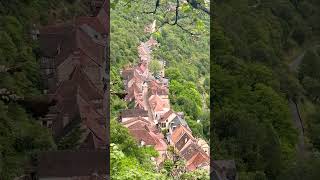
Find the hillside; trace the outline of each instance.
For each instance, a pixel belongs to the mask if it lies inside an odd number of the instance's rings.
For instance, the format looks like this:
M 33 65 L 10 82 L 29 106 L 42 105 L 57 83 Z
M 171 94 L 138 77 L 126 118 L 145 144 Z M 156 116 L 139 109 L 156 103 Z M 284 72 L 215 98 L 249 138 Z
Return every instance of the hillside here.
M 212 122 L 215 131 L 212 133 L 213 155 L 215 159 L 235 159 L 240 179 L 317 179 L 320 159 L 317 155 L 319 151 L 317 136 L 319 119 L 317 114 L 319 105 L 317 92 L 319 92 L 318 86 L 319 58 L 314 48 L 319 42 L 319 22 L 320 18 L 319 1 L 291 1 L 287 0 L 277 1 L 262 1 L 239 0 L 220 1 L 216 0 L 214 5 L 215 15 L 211 32 L 211 40 L 213 44 L 211 66 L 211 77 L 213 116 Z
M 111 155 L 114 159 L 111 158 L 111 173 L 114 178 L 128 176 L 129 167 L 135 167 L 135 173 L 129 177 L 136 178 L 142 177 L 152 179 L 156 177 L 159 179 L 169 179 L 171 173 L 178 172 L 178 168 L 184 168 L 179 165 L 175 169 L 170 161 L 165 162 L 161 170 L 157 169 L 154 164 L 150 161 L 150 157 L 157 157 L 153 149 L 140 148 L 126 128 L 117 122 L 121 111 L 133 108 L 132 103 L 127 103 L 122 99 L 125 95 L 125 88 L 120 71 L 132 66 L 134 66 L 139 63 L 139 58 L 137 48 L 141 42 L 145 42 L 150 38 L 150 34 L 144 32 L 145 27 L 156 20 L 156 27 L 160 27 L 161 14 L 150 14 L 142 13 L 143 9 L 139 7 L 140 3 L 130 3 L 134 7 L 129 8 L 120 3 L 111 12 L 111 84 L 111 113 L 112 117 L 111 122 L 111 143 L 114 143 Z M 209 86 L 209 35 L 205 32 L 202 36 L 194 37 L 175 26 L 163 26 L 160 31 L 151 35 L 160 45 L 152 51 L 152 61 L 166 61 L 165 77 L 169 79 L 169 97 L 171 105 L 174 111 L 181 111 L 185 113 L 186 120 L 194 136 L 203 138 L 209 141 L 209 96 L 208 92 Z M 199 177 L 208 178 L 202 171 L 193 173 L 187 173 L 180 178 L 188 179 L 194 177 Z M 118 153 L 122 154 L 120 159 L 115 157 Z M 153 4 L 147 3 L 146 7 L 153 7 Z M 208 18 L 204 21 L 209 24 Z M 158 66 L 151 63 L 150 66 Z M 126 139 L 126 141 L 121 140 Z
M 26 1 L 10 0 L 4 0 L 0 2 L 0 178 L 5 180 L 14 178 L 22 175 L 30 160 L 34 158 L 37 152 L 56 149 L 56 145 L 50 133 L 47 129 L 40 126 L 38 119 L 42 114 L 46 99 L 42 95 L 42 84 L 40 80 L 39 45 L 36 39 L 37 28 L 55 22 L 63 21 L 69 19 L 77 14 L 86 13 L 85 6 L 79 2 L 71 1 L 41 1 L 32 0 Z

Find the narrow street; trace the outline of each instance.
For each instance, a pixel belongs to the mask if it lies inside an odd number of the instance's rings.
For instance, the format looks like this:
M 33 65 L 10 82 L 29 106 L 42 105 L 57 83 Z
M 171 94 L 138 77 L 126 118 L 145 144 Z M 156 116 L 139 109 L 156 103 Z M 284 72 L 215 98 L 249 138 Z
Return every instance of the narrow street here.
M 143 89 L 143 95 L 142 93 L 144 103 L 147 111 L 148 111 L 148 120 L 152 122 L 153 122 L 154 118 L 153 120 L 153 114 L 152 109 L 149 103 L 148 98 L 149 98 L 148 93 L 149 95 L 148 91 L 148 87 L 147 87 Z

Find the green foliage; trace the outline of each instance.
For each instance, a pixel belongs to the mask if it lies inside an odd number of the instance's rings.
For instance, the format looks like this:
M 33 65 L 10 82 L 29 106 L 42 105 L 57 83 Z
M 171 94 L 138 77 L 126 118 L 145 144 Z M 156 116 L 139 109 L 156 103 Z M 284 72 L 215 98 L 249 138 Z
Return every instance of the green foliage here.
M 160 62 L 156 60 L 152 60 L 149 65 L 150 72 L 155 75 L 159 74 L 162 68 Z
M 299 69 L 299 75 L 301 83 L 307 92 L 307 95 L 311 98 L 316 102 L 318 102 L 320 97 L 320 71 L 319 73 L 320 65 L 320 56 L 314 51 L 307 51 L 303 59 Z
M 111 141 L 112 143 L 110 149 L 110 162 L 111 168 L 110 170 L 112 179 L 151 179 L 165 179 L 164 175 L 156 173 L 155 166 L 151 160 L 152 157 L 159 157 L 159 153 L 152 148 L 148 147 L 138 147 L 137 142 L 132 138 L 127 129 L 120 124 L 114 120 L 111 120 L 110 127 L 111 132 L 110 133 Z
M 49 19 L 53 22 L 58 18 L 64 20 L 71 17 L 71 10 L 75 7 L 65 1 L 61 1 L 57 2 L 52 0 L 45 1 L 31 0 L 24 1 L 14 0 L 4 0 L 0 2 L 0 64 L 1 68 L 0 77 L 0 85 L 1 89 L 5 89 L 21 97 L 30 97 L 41 94 L 40 69 L 37 51 L 38 47 L 38 42 L 32 40 L 30 33 L 32 25 L 45 25 Z M 39 123 L 26 111 L 26 107 L 19 105 L 15 102 L 4 102 L 0 101 L 0 179 L 13 179 L 19 176 L 23 173 L 25 165 L 29 163 L 31 157 L 41 151 L 52 150 L 57 149 L 50 132 L 45 128 L 41 127 Z M 62 8 L 67 12 L 62 14 Z M 9 69 L 9 71 L 3 71 L 3 69 Z M 54 10 L 56 17 L 52 13 Z
M 174 162 L 173 161 L 168 159 L 169 160 L 165 160 L 163 165 L 165 170 L 168 172 L 171 172 L 172 171 L 174 166 Z
M 299 70 L 300 76 L 302 79 L 304 76 L 308 76 L 319 80 L 320 78 L 320 74 L 319 70 L 320 66 L 320 58 L 318 54 L 316 52 L 312 51 L 307 51 L 303 59 Z
M 48 130 L 44 129 L 31 117 L 25 111 L 22 107 L 14 103 L 11 103 L 7 105 L 0 101 L 0 165 L 0 175 L 1 179 L 12 179 L 17 176 L 21 174 L 23 171 L 22 167 L 26 164 L 29 158 L 29 155 L 35 152 L 46 150 L 55 149 L 55 145 L 53 139 L 50 134 Z
M 127 179 L 128 180 L 144 179 L 149 180 L 157 179 L 162 180 L 166 179 L 164 175 L 155 172 L 154 170 L 145 168 L 141 165 L 135 157 L 129 156 L 122 152 L 120 148 L 115 144 L 111 144 L 110 147 L 110 167 L 111 177 L 112 179 L 121 180 Z
M 79 145 L 80 145 L 79 140 L 80 139 L 82 138 L 82 134 L 83 134 L 85 130 L 81 130 L 79 125 L 75 127 L 68 133 L 68 134 L 64 136 L 57 142 L 58 150 L 74 150 L 78 149 Z
M 320 150 L 320 138 L 319 134 L 320 130 L 320 116 L 318 112 L 319 112 L 320 108 L 318 108 L 320 107 L 316 108 L 316 112 L 312 113 L 309 118 L 310 119 L 309 126 L 310 139 L 315 149 L 316 148 L 319 152 Z
M 215 107 L 212 118 L 213 130 L 211 134 L 213 140 L 212 157 L 219 159 L 235 159 L 240 179 L 295 179 L 293 178 L 278 178 L 296 163 L 296 151 L 297 133 L 292 124 L 287 98 L 297 101 L 303 96 L 305 89 L 316 101 L 318 87 L 317 78 L 319 70 L 317 54 L 307 52 L 301 66 L 299 81 L 286 67 L 286 59 L 292 50 L 306 45 L 319 37 L 319 29 L 309 30 L 315 27 L 315 19 L 320 20 L 319 12 L 315 9 L 320 5 L 314 1 L 246 1 L 228 0 L 230 1 L 216 1 L 215 6 L 216 17 L 213 21 L 211 40 L 213 44 L 211 70 L 212 74 L 210 78 L 212 102 L 211 107 Z M 313 131 L 314 142 L 318 142 L 315 135 L 318 131 L 316 119 L 312 127 L 316 127 Z M 310 12 L 304 12 L 300 9 L 308 10 Z M 252 5 L 258 3 L 256 7 Z M 305 179 L 312 179 L 311 177 Z
M 198 169 L 196 170 L 194 170 L 194 171 L 183 174 L 180 178 L 182 180 L 208 180 L 210 179 L 208 172 L 206 170 Z

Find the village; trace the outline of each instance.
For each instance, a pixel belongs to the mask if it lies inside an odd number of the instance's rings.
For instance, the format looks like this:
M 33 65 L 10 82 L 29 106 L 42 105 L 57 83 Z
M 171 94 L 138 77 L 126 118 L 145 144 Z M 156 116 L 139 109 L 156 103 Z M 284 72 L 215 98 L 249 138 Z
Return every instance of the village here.
M 155 160 L 156 165 L 160 167 L 166 159 L 182 159 L 186 161 L 186 171 L 192 171 L 198 169 L 204 169 L 209 171 L 210 167 L 210 153 L 209 146 L 205 140 L 193 136 L 192 132 L 184 118 L 184 112 L 174 112 L 170 105 L 169 94 L 169 80 L 165 76 L 165 62 L 159 62 L 161 69 L 159 73 L 155 75 L 150 70 L 149 66 L 152 60 L 152 50 L 160 45 L 151 36 L 148 41 L 142 43 L 138 46 L 139 62 L 136 66 L 131 67 L 127 67 L 121 71 L 126 93 L 125 100 L 130 103 L 133 103 L 133 108 L 122 111 L 119 120 L 123 126 L 127 127 L 131 135 L 136 139 L 140 146 L 150 146 L 159 152 L 159 156 Z M 145 33 L 152 33 L 155 31 L 156 21 L 145 27 Z M 178 158 L 173 155 L 169 152 L 172 147 Z

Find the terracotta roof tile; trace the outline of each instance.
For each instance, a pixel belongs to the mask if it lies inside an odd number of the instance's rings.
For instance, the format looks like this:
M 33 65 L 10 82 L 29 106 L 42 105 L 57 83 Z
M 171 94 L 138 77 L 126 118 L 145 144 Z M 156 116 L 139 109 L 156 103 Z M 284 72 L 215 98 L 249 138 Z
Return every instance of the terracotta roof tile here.
M 121 113 L 121 117 L 123 118 L 136 117 L 142 116 L 140 117 L 148 117 L 148 111 L 147 111 L 143 109 L 125 109 L 127 110 L 123 110 Z
M 174 113 L 171 109 L 170 110 L 161 116 L 159 121 L 162 122 L 166 121 L 169 117 L 170 115 Z
M 186 165 L 188 170 L 191 171 L 195 170 L 196 169 L 200 166 L 202 165 L 206 165 L 208 166 L 210 162 L 210 161 L 209 157 L 205 154 L 201 152 L 197 152 L 191 159 L 187 161 Z
M 135 138 L 137 140 L 140 142 L 141 140 L 145 142 L 146 145 L 153 145 L 153 146 L 157 144 L 157 141 L 156 140 L 147 130 L 143 129 L 129 129 L 130 134 L 132 134 Z
M 177 143 L 179 140 L 185 133 L 189 135 L 188 136 L 193 138 L 193 137 L 190 130 L 185 127 L 186 126 L 180 125 L 177 127 L 176 127 L 171 136 L 171 140 L 172 138 L 173 143 Z
M 133 68 L 130 68 L 123 70 L 121 76 L 122 74 L 122 78 L 125 80 L 130 80 L 134 75 L 134 69 Z

